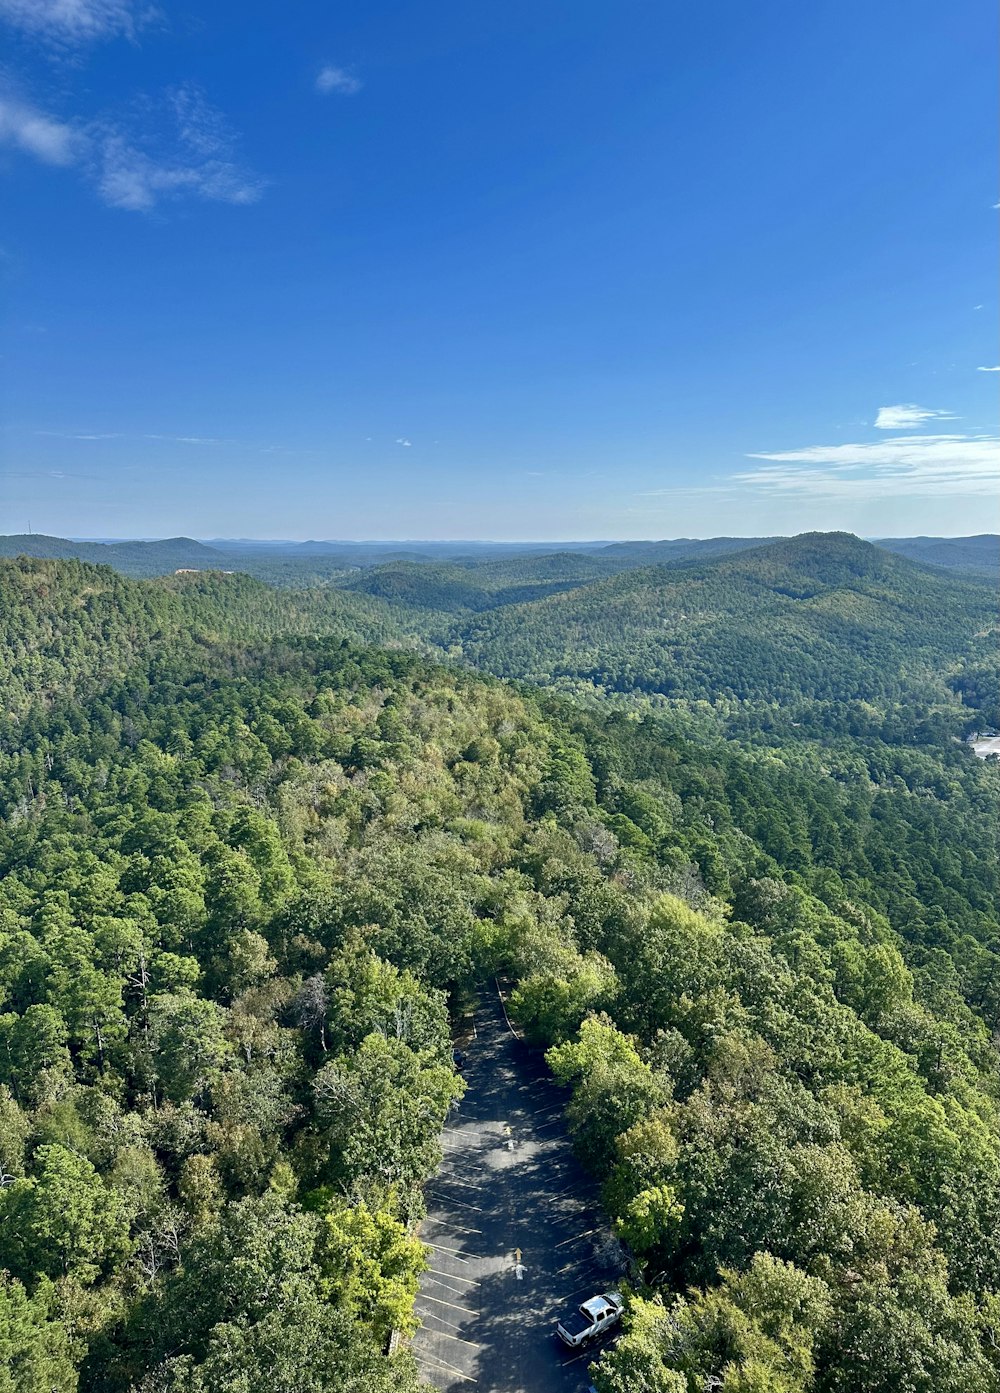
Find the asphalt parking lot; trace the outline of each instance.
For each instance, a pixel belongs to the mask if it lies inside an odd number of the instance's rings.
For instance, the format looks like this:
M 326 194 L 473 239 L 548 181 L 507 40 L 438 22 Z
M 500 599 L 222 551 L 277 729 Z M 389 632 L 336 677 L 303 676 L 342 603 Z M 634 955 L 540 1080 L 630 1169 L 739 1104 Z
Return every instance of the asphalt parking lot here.
M 443 1133 L 444 1162 L 427 1187 L 428 1216 L 419 1233 L 430 1248 L 430 1267 L 423 1277 L 415 1306 L 422 1325 L 411 1344 L 425 1378 L 439 1389 L 457 1392 L 476 1388 L 487 1393 L 576 1393 L 588 1386 L 587 1367 L 599 1351 L 595 1346 L 582 1355 L 564 1347 L 553 1334 L 556 1318 L 566 1308 L 616 1284 L 613 1249 L 597 1209 L 595 1189 L 574 1158 L 562 1120 L 563 1094 L 550 1082 L 543 1061 L 510 1032 L 497 990 L 491 985 L 480 991 L 465 1069 L 468 1091 Z

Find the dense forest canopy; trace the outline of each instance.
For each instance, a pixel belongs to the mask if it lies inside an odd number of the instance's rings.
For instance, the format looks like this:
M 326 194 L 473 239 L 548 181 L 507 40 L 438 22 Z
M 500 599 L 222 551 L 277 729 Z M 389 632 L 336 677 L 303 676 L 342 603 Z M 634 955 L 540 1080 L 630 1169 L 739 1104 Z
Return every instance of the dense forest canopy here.
M 73 559 L 0 563 L 0 1388 L 22 1393 L 196 1393 L 416 1389 L 416 1365 L 390 1332 L 413 1329 L 423 1184 L 439 1160 L 438 1131 L 463 1082 L 452 1067 L 449 1011 L 489 972 L 509 975 L 515 1016 L 566 1089 L 568 1124 L 635 1264 L 624 1335 L 591 1374 L 601 1393 L 694 1393 L 717 1375 L 728 1393 L 945 1393 L 1000 1389 L 1000 909 L 996 838 L 1000 793 L 997 762 L 976 760 L 961 736 L 995 717 L 995 612 L 989 588 L 838 537 L 812 537 L 683 567 L 644 568 L 515 605 L 425 605 L 426 595 L 275 589 L 238 575 L 133 581 Z M 480 594 L 495 589 L 504 563 L 494 562 L 469 584 Z M 536 558 L 533 584 L 559 583 Z

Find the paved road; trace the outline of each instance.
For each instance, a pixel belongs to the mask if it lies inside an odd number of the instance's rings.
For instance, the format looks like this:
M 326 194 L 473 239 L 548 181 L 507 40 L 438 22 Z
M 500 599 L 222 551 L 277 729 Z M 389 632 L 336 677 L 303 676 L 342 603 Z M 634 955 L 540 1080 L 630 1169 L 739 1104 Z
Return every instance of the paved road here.
M 447 1393 L 578 1393 L 588 1385 L 587 1369 L 597 1350 L 578 1356 L 557 1342 L 553 1326 L 560 1311 L 615 1285 L 614 1269 L 606 1264 L 607 1232 L 596 1209 L 594 1189 L 573 1156 L 561 1118 L 564 1096 L 549 1082 L 543 1062 L 509 1031 L 497 992 L 491 985 L 480 992 L 465 1072 L 469 1090 L 443 1132 L 444 1162 L 427 1187 L 428 1217 L 419 1232 L 431 1249 L 430 1267 L 422 1279 L 416 1306 L 422 1325 L 412 1344 L 424 1377 Z

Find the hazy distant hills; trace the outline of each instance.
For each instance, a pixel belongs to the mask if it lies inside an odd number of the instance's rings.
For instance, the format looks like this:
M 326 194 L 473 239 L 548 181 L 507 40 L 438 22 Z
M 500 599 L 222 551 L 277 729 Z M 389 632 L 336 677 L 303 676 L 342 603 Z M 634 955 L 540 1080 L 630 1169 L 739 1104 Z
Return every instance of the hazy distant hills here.
M 232 569 L 231 561 L 227 556 L 197 541 L 184 537 L 150 541 L 92 542 L 79 542 L 37 534 L 0 536 L 0 556 L 30 556 L 42 559 L 74 559 L 111 566 L 123 574 L 135 577 L 163 575 L 179 569 Z
M 180 569 L 237 570 L 280 586 L 338 585 L 402 604 L 454 611 L 460 609 L 482 610 L 532 600 L 631 569 L 658 564 L 670 565 L 727 556 L 779 542 L 782 538 L 717 538 L 646 541 L 555 543 L 431 542 L 264 541 L 249 539 L 212 539 L 206 542 L 184 537 L 150 541 L 74 541 L 34 533 L 0 537 L 0 556 L 25 555 L 50 559 L 69 558 L 110 565 L 126 576 L 145 577 L 167 574 Z M 873 544 L 921 563 L 984 575 L 1000 573 L 1000 535 L 987 534 L 963 538 L 882 538 Z
M 683 539 L 652 541 L 626 541 L 613 543 L 601 548 L 597 554 L 602 557 L 628 559 L 642 565 L 719 556 L 759 547 L 781 539 L 774 537 L 746 538 L 717 537 L 708 539 Z
M 1000 537 L 992 533 L 960 538 L 941 538 L 927 537 L 879 539 L 875 545 L 922 563 L 957 569 L 976 570 L 995 574 L 1000 566 Z

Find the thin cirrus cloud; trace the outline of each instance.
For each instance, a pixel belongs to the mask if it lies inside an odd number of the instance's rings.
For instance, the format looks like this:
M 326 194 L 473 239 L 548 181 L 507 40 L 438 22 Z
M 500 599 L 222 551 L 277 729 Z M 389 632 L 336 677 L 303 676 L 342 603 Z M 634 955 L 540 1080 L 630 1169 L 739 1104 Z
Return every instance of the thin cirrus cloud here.
M 266 184 L 239 159 L 236 138 L 221 113 L 211 107 L 198 87 L 189 83 L 168 90 L 158 102 L 149 105 L 146 127 L 139 136 L 117 124 L 109 122 L 94 128 L 94 152 L 89 171 L 101 197 L 110 205 L 132 211 L 148 211 L 164 200 L 187 195 L 241 206 L 257 202 Z
M 12 97 L 0 97 L 0 145 L 14 148 L 47 164 L 65 166 L 73 164 L 84 153 L 85 143 L 79 133 L 68 124 L 50 116 L 29 104 Z
M 0 98 L 0 145 L 7 145 L 48 164 L 77 168 L 107 205 L 131 211 L 149 211 L 162 202 L 186 196 L 236 205 L 254 204 L 262 195 L 266 183 L 239 158 L 236 138 L 220 113 L 211 107 L 195 84 L 182 84 L 145 105 L 141 120 L 128 127 L 119 121 L 99 120 L 83 126 L 63 121 L 13 97 Z
M 228 437 L 210 437 L 188 434 L 184 435 L 158 432 L 93 431 L 44 429 L 40 428 L 31 432 L 33 436 L 80 442 L 135 441 L 152 441 L 172 445 L 203 447 L 215 446 L 247 448 L 254 448 L 269 454 L 278 453 L 308 456 L 318 452 L 311 450 L 279 443 L 265 443 Z
M 995 366 L 981 366 L 977 368 L 978 371 L 983 372 L 1000 372 L 1000 364 Z
M 120 432 L 95 432 L 91 433 L 75 432 L 65 432 L 49 430 L 35 430 L 34 435 L 39 436 L 82 441 L 102 441 L 123 438 Z
M 323 94 L 331 94 L 352 95 L 361 90 L 362 82 L 345 69 L 335 65 L 324 65 L 319 72 L 315 82 L 316 90 Z
M 794 450 L 752 453 L 747 457 L 765 464 L 733 474 L 731 482 L 776 494 L 875 501 L 895 495 L 917 496 L 994 495 L 1000 483 L 1000 438 L 989 435 L 938 434 L 894 437 L 867 443 L 809 446 Z
M 128 434 L 123 432 L 97 432 L 63 431 L 40 429 L 32 433 L 37 436 L 84 442 L 101 442 L 115 440 L 141 439 L 176 444 L 202 446 L 228 443 L 220 438 L 185 435 L 176 435 L 157 433 Z
M 956 419 L 951 412 L 922 407 L 912 403 L 880 407 L 874 424 L 877 429 L 888 430 L 913 429 L 921 426 L 927 421 L 937 419 Z
M 119 36 L 130 38 L 157 13 L 153 5 L 133 3 L 129 0 L 0 0 L 0 19 L 35 37 L 62 45 L 70 45 Z

